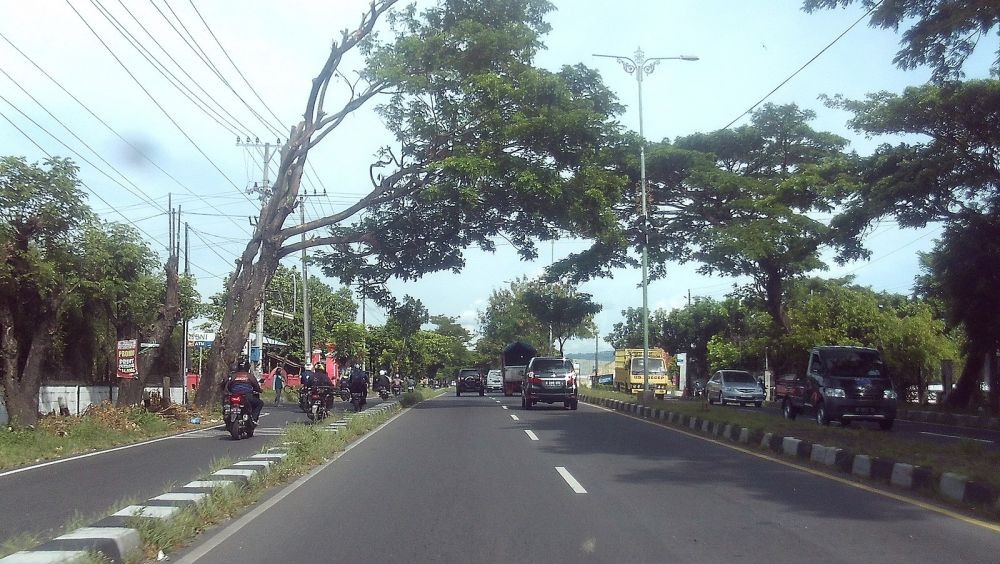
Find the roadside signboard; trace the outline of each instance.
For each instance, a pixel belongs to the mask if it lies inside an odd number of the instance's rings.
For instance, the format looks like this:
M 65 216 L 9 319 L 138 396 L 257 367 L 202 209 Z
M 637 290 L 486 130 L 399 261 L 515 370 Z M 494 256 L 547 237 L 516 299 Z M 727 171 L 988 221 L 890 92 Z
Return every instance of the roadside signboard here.
M 125 379 L 134 379 L 138 377 L 138 348 L 139 342 L 135 339 L 129 340 L 121 340 L 117 342 L 117 377 Z

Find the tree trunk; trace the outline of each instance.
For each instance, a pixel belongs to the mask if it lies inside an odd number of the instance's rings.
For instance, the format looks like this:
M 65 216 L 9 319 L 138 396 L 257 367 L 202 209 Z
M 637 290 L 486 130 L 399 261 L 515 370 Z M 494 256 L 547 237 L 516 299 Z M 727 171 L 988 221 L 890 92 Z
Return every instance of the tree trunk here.
M 974 396 L 980 394 L 980 383 L 982 379 L 983 365 L 988 348 L 981 345 L 981 341 L 970 335 L 965 365 L 961 375 L 954 389 L 949 392 L 947 390 L 946 403 L 949 407 L 958 408 L 968 408 Z
M 988 362 L 989 370 L 988 379 L 990 391 L 989 394 L 989 404 L 991 412 L 994 416 L 1000 414 L 1000 359 L 998 359 L 998 351 L 995 347 L 990 353 L 988 357 Z
M 38 419 L 38 396 L 42 377 L 45 358 L 50 351 L 56 324 L 54 316 L 42 314 L 42 317 L 37 319 L 23 366 L 19 366 L 20 350 L 12 316 L 9 310 L 0 307 L 0 326 L 2 330 L 0 337 L 0 350 L 2 355 L 3 377 L 2 381 L 5 402 L 11 424 L 15 426 L 30 426 L 36 424 Z
M 179 259 L 178 255 L 172 255 L 165 264 L 166 282 L 164 302 L 161 307 L 156 320 L 145 335 L 152 342 L 160 344 L 158 348 L 154 349 L 147 354 L 138 356 L 138 378 L 119 381 L 119 394 L 115 405 L 122 406 L 138 405 L 143 400 L 143 391 L 147 385 L 153 367 L 166 350 L 165 344 L 172 335 L 181 317 L 180 305 L 178 265 Z M 144 335 L 140 334 L 140 342 Z
M 785 310 L 784 301 L 784 284 L 780 274 L 767 273 L 764 283 L 765 303 L 765 308 L 767 312 L 772 319 L 774 326 L 780 330 L 781 334 L 786 335 L 789 331 L 789 324 Z

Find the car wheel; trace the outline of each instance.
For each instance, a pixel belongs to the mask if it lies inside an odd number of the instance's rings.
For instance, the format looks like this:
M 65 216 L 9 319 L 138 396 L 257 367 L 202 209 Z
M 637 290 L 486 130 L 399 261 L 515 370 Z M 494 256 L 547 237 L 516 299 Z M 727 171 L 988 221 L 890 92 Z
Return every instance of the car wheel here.
M 457 390 L 456 391 L 456 397 L 460 397 L 461 395 L 461 391 Z
M 705 394 L 707 401 L 709 405 L 713 405 L 714 403 L 712 396 L 710 392 L 706 392 Z
M 886 431 L 890 431 L 893 427 L 894 423 L 894 419 L 890 419 L 888 420 L 881 420 L 878 422 L 881 430 Z
M 830 419 L 828 414 L 825 408 L 825 404 L 821 402 L 816 408 L 816 420 L 818 424 L 824 426 L 829 425 Z
M 570 407 L 571 410 L 577 410 L 578 408 L 578 400 L 573 400 Z
M 846 418 L 842 418 L 840 421 L 841 426 L 843 427 L 847 427 L 851 424 L 851 420 Z
M 727 401 L 723 396 L 721 391 L 719 394 L 718 402 L 719 400 L 720 405 L 725 406 L 727 405 Z
M 533 407 L 533 402 L 529 400 L 525 400 L 525 409 L 527 410 L 531 410 Z
M 526 406 L 526 402 L 524 397 L 522 395 L 521 402 L 521 406 L 523 410 Z
M 782 404 L 782 410 L 784 418 L 788 420 L 794 420 L 797 414 L 796 410 L 792 405 L 790 401 L 786 397 Z
M 564 403 L 563 401 L 563 408 L 565 409 L 569 409 L 570 407 L 570 403 L 569 401 L 565 401 Z
M 763 402 L 761 401 L 757 401 L 759 402 L 754 402 L 755 407 L 759 408 L 762 407 Z
M 480 397 L 485 395 L 485 391 L 481 389 L 479 392 Z

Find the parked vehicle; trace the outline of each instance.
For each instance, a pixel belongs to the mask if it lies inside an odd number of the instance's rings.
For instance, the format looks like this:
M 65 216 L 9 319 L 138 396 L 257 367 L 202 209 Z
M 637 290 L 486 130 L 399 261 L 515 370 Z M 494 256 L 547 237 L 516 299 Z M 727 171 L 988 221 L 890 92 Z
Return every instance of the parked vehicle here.
M 538 354 L 536 349 L 529 344 L 516 340 L 505 347 L 500 356 L 501 374 L 504 396 L 511 396 L 522 391 L 522 387 L 524 372 L 530 360 Z
M 498 369 L 492 369 L 487 373 L 486 382 L 486 392 L 498 391 L 497 392 L 503 391 L 503 381 L 501 371 Z
M 462 392 L 476 392 L 481 396 L 485 395 L 485 384 L 482 375 L 478 369 L 470 368 L 460 369 L 457 377 L 456 396 L 461 396 Z
M 525 369 L 522 384 L 522 408 L 531 409 L 538 401 L 550 404 L 561 402 L 565 408 L 576 410 L 578 406 L 577 392 L 578 388 L 577 376 L 572 361 L 566 358 L 548 357 L 533 357 Z
M 706 387 L 707 381 L 703 379 L 695 379 L 692 383 L 691 388 L 691 392 L 694 397 L 700 397 L 704 395 Z
M 806 376 L 792 374 L 781 376 L 776 380 L 775 399 L 781 404 L 784 416 L 793 420 L 802 410 L 811 410 L 819 424 L 826 425 L 835 420 L 846 426 L 853 420 L 877 421 L 882 430 L 891 430 L 897 414 L 897 395 L 881 357 L 876 349 L 856 347 L 825 346 L 811 349 Z
M 253 437 L 256 424 L 252 416 L 252 408 L 244 394 L 228 394 L 223 397 L 222 407 L 225 426 L 233 440 L 239 440 L 244 437 L 248 438 Z
M 707 382 L 705 387 L 708 403 L 712 404 L 716 401 L 723 405 L 730 403 L 737 403 L 741 405 L 752 403 L 757 407 L 761 407 L 765 398 L 765 393 L 759 383 L 749 372 L 738 370 L 719 370 Z
M 614 380 L 616 390 L 624 393 L 637 394 L 642 393 L 644 382 L 643 360 L 644 350 L 638 348 L 620 349 L 615 351 L 615 373 Z M 650 348 L 648 354 L 649 361 L 648 372 L 648 381 L 657 398 L 662 399 L 666 394 L 674 389 L 673 384 L 665 371 L 670 357 L 662 348 Z

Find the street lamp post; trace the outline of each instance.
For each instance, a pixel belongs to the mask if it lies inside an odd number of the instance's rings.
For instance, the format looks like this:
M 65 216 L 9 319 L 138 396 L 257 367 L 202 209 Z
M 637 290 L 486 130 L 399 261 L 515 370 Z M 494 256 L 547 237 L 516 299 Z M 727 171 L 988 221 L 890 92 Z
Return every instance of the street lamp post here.
M 641 48 L 637 48 L 633 59 L 627 56 L 596 54 L 592 56 L 616 59 L 627 73 L 635 76 L 637 82 L 640 144 L 640 172 L 641 210 L 643 223 L 642 266 L 642 320 L 643 342 L 643 390 L 649 391 L 649 377 L 648 362 L 649 358 L 648 297 L 648 220 L 646 175 L 645 166 L 645 140 L 643 126 L 643 114 L 642 91 L 643 76 L 652 73 L 660 61 L 669 60 L 698 61 L 698 57 L 686 55 L 667 57 L 651 57 L 647 58 Z

